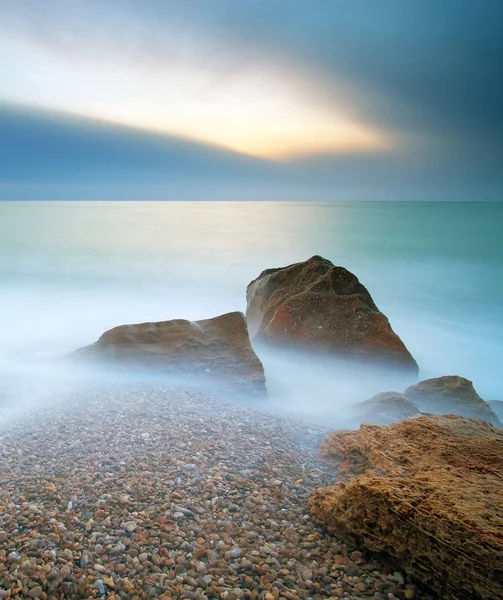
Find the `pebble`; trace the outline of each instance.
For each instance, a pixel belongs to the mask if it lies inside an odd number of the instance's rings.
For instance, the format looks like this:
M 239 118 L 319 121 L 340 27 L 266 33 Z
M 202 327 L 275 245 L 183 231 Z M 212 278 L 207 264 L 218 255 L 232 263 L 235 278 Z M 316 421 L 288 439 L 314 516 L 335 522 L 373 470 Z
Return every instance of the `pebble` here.
M 0 598 L 23 597 L 45 600 L 109 597 L 119 600 L 179 599 L 206 600 L 319 600 L 332 597 L 356 600 L 361 598 L 420 600 L 427 598 L 399 572 L 393 572 L 319 529 L 310 518 L 307 501 L 314 488 L 333 484 L 334 475 L 316 456 L 317 447 L 328 431 L 321 426 L 276 416 L 195 391 L 174 390 L 152 385 L 131 384 L 97 388 L 63 397 L 59 401 L 35 410 L 0 430 L 0 507 Z

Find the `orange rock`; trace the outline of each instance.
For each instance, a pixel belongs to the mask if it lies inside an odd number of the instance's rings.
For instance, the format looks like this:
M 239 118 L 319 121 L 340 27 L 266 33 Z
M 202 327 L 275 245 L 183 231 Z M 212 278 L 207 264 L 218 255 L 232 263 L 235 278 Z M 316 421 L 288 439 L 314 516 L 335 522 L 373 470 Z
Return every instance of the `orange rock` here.
M 79 349 L 71 355 L 74 359 L 99 360 L 114 364 L 139 367 L 160 373 L 175 375 L 188 375 L 197 382 L 224 390 L 261 394 L 265 394 L 265 378 L 263 365 L 251 346 L 244 316 L 241 312 L 232 312 L 210 319 L 193 322 L 180 319 L 167 321 L 118 326 L 104 333 L 95 344 Z
M 503 598 L 503 431 L 486 422 L 450 415 L 426 415 L 382 427 L 363 424 L 359 431 L 341 431 L 330 434 L 320 448 L 320 455 L 336 466 L 344 483 L 316 491 L 309 504 L 315 521 L 343 539 L 368 551 L 388 556 L 391 562 L 431 589 L 436 597 L 457 600 L 464 598 L 494 600 Z
M 417 364 L 399 337 L 392 329 L 387 317 L 379 311 L 368 291 L 352 273 L 319 256 L 314 256 L 308 260 L 285 267 L 265 270 L 247 288 L 247 319 L 250 337 L 280 346 L 301 348 L 319 353 L 329 353 L 361 362 L 389 363 L 417 373 Z

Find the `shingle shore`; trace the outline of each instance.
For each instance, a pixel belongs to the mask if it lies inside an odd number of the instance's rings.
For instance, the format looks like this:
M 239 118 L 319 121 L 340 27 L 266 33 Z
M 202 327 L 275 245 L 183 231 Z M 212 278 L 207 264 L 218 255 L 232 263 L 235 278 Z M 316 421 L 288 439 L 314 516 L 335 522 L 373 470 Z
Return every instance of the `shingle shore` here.
M 311 598 L 377 598 L 383 600 L 420 598 L 425 597 L 400 574 L 389 570 L 320 530 L 311 520 L 306 503 L 314 488 L 333 483 L 333 476 L 316 458 L 316 446 L 328 431 L 322 427 L 267 414 L 200 393 L 140 384 L 82 392 L 51 406 L 41 407 L 0 428 L 0 598 L 119 598 L 135 600 L 150 598 L 301 600 Z

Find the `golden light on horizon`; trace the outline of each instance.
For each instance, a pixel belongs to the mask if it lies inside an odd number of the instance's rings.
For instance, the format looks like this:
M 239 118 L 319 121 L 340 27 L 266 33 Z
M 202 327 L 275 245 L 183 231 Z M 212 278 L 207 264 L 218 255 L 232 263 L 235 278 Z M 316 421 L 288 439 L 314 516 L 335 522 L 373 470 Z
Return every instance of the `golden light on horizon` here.
M 137 108 L 126 105 L 108 111 L 106 106 L 100 106 L 96 115 L 113 122 L 136 126 L 163 134 L 169 134 L 219 146 L 259 158 L 282 161 L 302 157 L 324 154 L 354 154 L 385 151 L 393 147 L 394 143 L 390 136 L 348 119 L 317 111 L 303 105 L 294 98 L 277 98 L 273 101 L 257 99 L 243 107 L 242 98 L 244 89 L 237 90 L 241 101 L 234 98 L 231 92 L 226 98 L 202 104 L 190 103 L 178 107 L 175 115 L 152 109 L 146 112 L 137 112 Z
M 389 135 L 351 117 L 332 99 L 327 103 L 310 75 L 286 65 L 274 62 L 250 65 L 230 72 L 224 72 L 201 61 L 178 59 L 174 61 L 149 64 L 106 57 L 98 63 L 80 54 L 66 55 L 17 42 L 15 71 L 19 74 L 9 100 L 15 102 L 36 100 L 38 106 L 198 141 L 268 160 L 284 160 L 323 154 L 352 154 L 387 151 L 395 145 Z M 25 68 L 35 57 L 38 69 Z

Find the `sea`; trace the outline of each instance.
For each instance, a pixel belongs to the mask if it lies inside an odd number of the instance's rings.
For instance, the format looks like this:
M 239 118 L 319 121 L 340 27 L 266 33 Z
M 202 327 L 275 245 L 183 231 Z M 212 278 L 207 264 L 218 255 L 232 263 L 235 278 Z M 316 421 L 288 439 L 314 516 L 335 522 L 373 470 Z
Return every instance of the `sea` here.
M 60 357 L 98 339 L 104 331 L 120 324 L 183 318 L 193 320 L 212 317 L 230 311 L 246 309 L 246 286 L 266 268 L 279 267 L 320 255 L 353 272 L 367 288 L 419 364 L 421 379 L 454 373 L 470 379 L 485 400 L 503 399 L 503 203 L 409 202 L 304 202 L 0 202 L 0 390 L 12 405 L 28 407 L 68 388 L 82 386 L 82 377 L 58 361 Z M 262 356 L 268 381 L 270 409 L 301 418 L 333 421 L 345 406 L 392 388 L 401 391 L 407 382 L 362 378 L 335 364 L 293 363 L 267 351 Z

